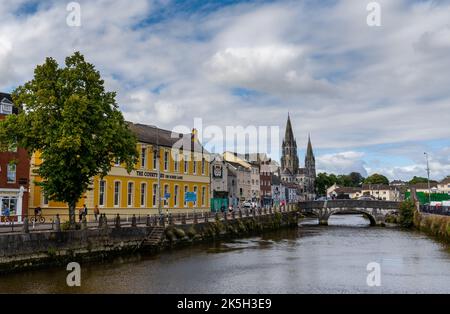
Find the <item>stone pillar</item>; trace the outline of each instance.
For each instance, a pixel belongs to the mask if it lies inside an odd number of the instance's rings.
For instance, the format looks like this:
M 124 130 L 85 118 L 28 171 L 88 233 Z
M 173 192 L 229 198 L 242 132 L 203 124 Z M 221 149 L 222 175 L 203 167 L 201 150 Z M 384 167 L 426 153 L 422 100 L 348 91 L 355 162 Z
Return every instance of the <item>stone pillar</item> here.
M 86 215 L 84 215 L 82 216 L 81 229 L 83 230 L 87 229 L 87 224 Z
M 146 220 L 146 225 L 147 227 L 151 226 L 151 219 L 150 215 L 147 215 Z
M 103 214 L 103 222 L 102 226 L 104 229 L 108 229 L 108 223 L 107 219 L 106 214 Z
M 117 213 L 115 220 L 115 228 L 120 228 L 121 226 L 120 215 Z
M 235 216 L 235 212 L 233 209 L 232 214 L 232 218 L 234 221 L 236 217 Z
M 23 232 L 25 233 L 29 233 L 29 222 L 27 217 L 25 217 L 23 223 Z
M 194 224 L 197 224 L 198 222 L 197 213 L 194 212 Z
M 137 227 L 137 222 L 135 214 L 133 214 L 131 223 L 131 227 Z
M 242 218 L 242 211 L 243 210 L 239 209 L 239 215 L 238 213 L 239 218 Z
M 57 214 L 55 220 L 54 227 L 54 231 L 59 232 L 61 231 L 60 223 L 60 219 L 59 214 Z
M 186 225 L 186 213 L 183 213 L 181 217 L 181 223 L 184 225 Z
M 208 223 L 209 213 L 210 212 L 204 214 L 204 222 L 207 223 Z
M 168 219 L 169 223 L 169 225 L 173 226 L 174 225 L 174 221 L 172 213 L 169 213 Z

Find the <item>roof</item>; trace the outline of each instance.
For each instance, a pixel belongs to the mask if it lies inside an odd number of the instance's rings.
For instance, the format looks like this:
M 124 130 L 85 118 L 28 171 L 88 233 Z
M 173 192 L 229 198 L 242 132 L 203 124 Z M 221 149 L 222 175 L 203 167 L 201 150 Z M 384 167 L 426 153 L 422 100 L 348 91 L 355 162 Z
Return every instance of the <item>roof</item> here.
M 13 103 L 13 101 L 11 95 L 12 94 L 0 92 L 0 102 L 1 102 L 5 99 L 12 103 Z M 15 114 L 19 113 L 18 112 L 18 110 L 16 106 L 13 106 L 12 112 Z
M 396 188 L 393 186 L 386 185 L 384 184 L 363 184 L 362 186 L 362 190 L 393 190 Z
M 334 190 L 337 193 L 354 193 L 361 192 L 362 190 L 361 188 L 355 187 L 339 187 Z
M 127 122 L 129 128 L 136 136 L 139 142 L 173 148 L 178 148 L 186 150 L 187 148 L 191 151 L 202 153 L 209 154 L 203 147 L 197 138 L 195 141 L 191 141 L 192 137 L 196 135 L 192 134 L 193 133 L 185 134 L 178 133 L 148 125 L 140 124 L 136 124 L 131 122 Z
M 421 189 L 428 189 L 428 183 L 419 183 L 411 185 L 410 184 L 410 188 Z M 430 188 L 435 187 L 437 187 L 437 183 L 430 182 Z
M 440 182 L 440 184 L 450 184 L 450 176 L 448 177 L 447 177 Z

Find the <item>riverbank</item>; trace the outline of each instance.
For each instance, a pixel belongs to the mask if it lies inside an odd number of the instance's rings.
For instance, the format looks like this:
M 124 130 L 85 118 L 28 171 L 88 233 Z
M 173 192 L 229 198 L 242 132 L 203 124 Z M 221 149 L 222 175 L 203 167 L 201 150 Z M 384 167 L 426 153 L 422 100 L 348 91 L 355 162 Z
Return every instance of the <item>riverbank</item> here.
M 278 212 L 253 216 L 229 218 L 225 217 L 217 217 L 209 221 L 175 224 L 164 226 L 145 225 L 119 226 L 111 227 L 106 225 L 102 228 L 78 230 L 58 231 L 46 231 L 30 233 L 21 233 L 1 234 L 0 239 L 0 273 L 14 272 L 32 269 L 66 265 L 70 262 L 95 262 L 107 260 L 120 255 L 127 255 L 139 252 L 151 253 L 165 249 L 206 241 L 214 241 L 215 239 L 234 238 L 290 227 L 297 227 L 299 214 L 295 211 L 290 212 Z
M 416 210 L 414 213 L 414 217 L 413 222 L 416 229 L 429 235 L 435 237 L 448 243 L 450 243 L 450 216 L 445 216 L 426 213 L 423 213 Z

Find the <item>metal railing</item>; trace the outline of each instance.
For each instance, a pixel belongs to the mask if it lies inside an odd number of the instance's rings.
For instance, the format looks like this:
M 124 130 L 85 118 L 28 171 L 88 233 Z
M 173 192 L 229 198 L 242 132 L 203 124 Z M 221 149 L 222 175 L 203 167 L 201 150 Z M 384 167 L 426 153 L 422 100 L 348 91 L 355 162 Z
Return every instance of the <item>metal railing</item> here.
M 109 227 L 158 226 L 190 224 L 194 224 L 202 222 L 211 222 L 217 219 L 221 221 L 247 217 L 254 217 L 268 215 L 278 212 L 288 212 L 296 210 L 294 205 L 290 205 L 277 208 L 247 208 L 221 212 L 192 212 L 161 214 L 146 214 L 142 213 L 130 214 L 122 214 L 112 213 L 96 215 L 92 214 L 82 215 L 80 221 L 80 216 L 76 214 L 76 219 L 77 229 L 95 229 Z M 65 214 L 45 215 L 11 216 L 0 216 L 0 234 L 27 232 L 40 232 L 54 230 L 63 230 L 68 228 L 69 215 Z
M 436 206 L 424 205 L 420 205 L 420 211 L 426 213 L 434 214 L 439 215 L 443 215 L 450 216 L 450 207 L 448 206 Z

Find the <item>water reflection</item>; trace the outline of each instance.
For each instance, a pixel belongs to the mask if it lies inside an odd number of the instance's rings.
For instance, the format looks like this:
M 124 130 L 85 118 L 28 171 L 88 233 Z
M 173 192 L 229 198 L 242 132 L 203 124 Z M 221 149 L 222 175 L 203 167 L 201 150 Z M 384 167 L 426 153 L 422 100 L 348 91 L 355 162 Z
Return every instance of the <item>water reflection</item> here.
M 404 231 L 394 228 L 369 227 L 369 221 L 360 215 L 333 215 L 329 221 L 329 226 L 318 226 L 316 219 L 304 221 L 297 230 L 283 230 L 262 236 L 231 241 L 197 245 L 187 248 L 168 251 L 152 256 L 136 256 L 118 259 L 114 263 L 91 265 L 82 265 L 82 287 L 70 288 L 65 285 L 65 277 L 67 273 L 64 269 L 56 269 L 3 276 L 0 282 L 0 292 L 47 292 L 51 293 L 68 292 L 99 293 L 107 292 L 116 293 L 406 293 L 428 292 L 433 293 L 450 293 L 450 255 L 447 247 L 419 233 Z M 368 287 L 366 283 L 366 265 L 373 261 L 380 263 L 382 275 L 382 287 Z

